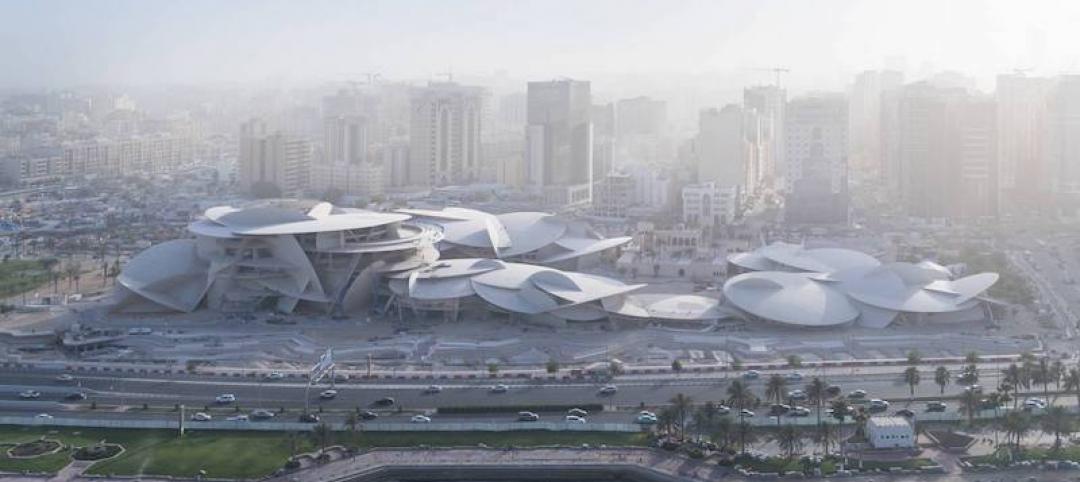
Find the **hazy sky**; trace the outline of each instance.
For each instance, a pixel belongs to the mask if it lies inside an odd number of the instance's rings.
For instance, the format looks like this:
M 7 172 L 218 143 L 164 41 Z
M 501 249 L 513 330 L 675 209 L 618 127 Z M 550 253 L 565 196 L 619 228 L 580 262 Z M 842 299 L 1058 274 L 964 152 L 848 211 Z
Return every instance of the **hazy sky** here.
M 841 88 L 855 71 L 905 64 L 910 79 L 935 69 L 952 69 L 977 75 L 981 88 L 993 88 L 993 74 L 1031 66 L 1044 73 L 1080 70 L 1080 0 L 1031 0 L 985 1 L 963 0 L 741 0 L 568 0 L 316 1 L 224 0 L 0 0 L 0 85 L 27 87 L 111 82 L 128 83 L 284 80 L 344 80 L 365 72 L 381 72 L 385 78 L 425 78 L 449 68 L 458 73 L 483 74 L 504 70 L 519 78 L 579 77 L 616 73 L 744 73 L 760 67 L 783 66 L 792 68 L 789 83 L 824 88 Z

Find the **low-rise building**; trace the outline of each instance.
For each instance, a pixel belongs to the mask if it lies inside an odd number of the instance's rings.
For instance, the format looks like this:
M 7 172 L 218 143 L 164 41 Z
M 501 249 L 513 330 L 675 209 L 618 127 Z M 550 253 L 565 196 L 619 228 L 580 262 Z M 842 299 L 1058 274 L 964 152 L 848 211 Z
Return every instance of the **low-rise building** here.
M 917 444 L 913 426 L 904 417 L 871 417 L 867 423 L 867 435 L 870 445 L 876 449 L 907 448 L 912 448 Z
M 737 186 L 721 186 L 713 182 L 685 186 L 682 191 L 683 207 L 683 222 L 695 226 L 719 226 L 726 225 L 732 222 L 736 215 L 738 206 L 739 190 Z

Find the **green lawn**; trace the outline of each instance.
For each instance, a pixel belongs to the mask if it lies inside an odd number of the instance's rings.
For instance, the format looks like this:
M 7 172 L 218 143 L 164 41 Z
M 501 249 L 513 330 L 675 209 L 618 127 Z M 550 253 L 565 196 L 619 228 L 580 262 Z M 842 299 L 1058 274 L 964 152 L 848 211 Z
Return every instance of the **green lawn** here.
M 85 446 L 102 440 L 123 445 L 126 451 L 120 456 L 94 465 L 86 472 L 101 475 L 164 475 L 190 477 L 204 469 L 210 477 L 233 478 L 260 478 L 283 466 L 290 455 L 294 441 L 299 452 L 312 451 L 314 446 L 309 434 L 292 435 L 278 432 L 189 431 L 181 440 L 174 431 L 153 430 L 64 429 L 50 430 L 34 427 L 0 426 L 0 444 L 10 445 L 39 438 L 44 434 L 69 446 Z M 367 448 L 380 447 L 411 447 L 423 445 L 431 447 L 476 446 L 482 443 L 492 447 L 516 446 L 521 447 L 549 445 L 646 445 L 646 433 L 568 432 L 522 431 L 517 432 L 357 432 L 355 436 L 345 432 L 336 433 L 337 443 Z M 12 459 L 0 455 L 0 471 L 15 471 L 56 472 L 70 462 L 70 451 L 66 450 L 57 454 L 31 459 Z
M 1015 461 L 1030 460 L 1042 461 L 1045 460 L 1066 460 L 1080 462 L 1080 446 L 1073 446 L 1067 445 L 1067 442 L 1063 441 L 1063 445 L 1061 449 L 1055 453 L 1051 449 L 1038 447 L 1024 448 L 1015 454 Z M 966 461 L 975 464 L 984 464 L 1003 465 L 1009 461 L 1009 455 L 1003 450 L 986 455 L 965 458 Z
M 7 297 L 31 290 L 49 281 L 51 276 L 43 260 L 9 260 L 0 263 L 0 297 Z

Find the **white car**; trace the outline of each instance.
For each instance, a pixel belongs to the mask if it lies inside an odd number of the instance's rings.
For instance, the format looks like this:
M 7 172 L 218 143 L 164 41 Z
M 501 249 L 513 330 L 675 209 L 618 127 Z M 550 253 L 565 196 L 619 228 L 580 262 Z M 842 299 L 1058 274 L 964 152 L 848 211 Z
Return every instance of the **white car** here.
M 74 380 L 75 379 L 73 375 L 65 373 L 57 376 L 56 379 L 59 382 L 70 382 Z
M 787 381 L 792 382 L 798 382 L 802 380 L 803 379 L 803 375 L 801 373 L 797 372 L 793 372 L 785 375 L 784 377 Z
M 252 411 L 250 417 L 256 419 L 270 419 L 275 417 L 275 413 L 271 411 L 264 409 L 257 409 Z
M 411 423 L 429 423 L 433 420 L 429 417 L 424 415 L 421 415 L 417 414 L 419 415 L 414 415 L 410 420 Z
M 721 404 L 716 406 L 717 413 L 722 416 L 730 414 L 731 410 L 730 407 L 729 407 L 725 405 Z
M 335 399 L 338 394 L 337 390 L 328 389 L 323 391 L 319 395 L 320 399 L 328 400 Z
M 610 395 L 615 394 L 618 390 L 617 386 L 613 385 L 606 385 L 600 389 L 599 393 L 602 395 Z
M 221 394 L 215 398 L 216 403 L 223 404 L 232 403 L 236 402 L 237 398 L 234 394 Z
M 19 393 L 19 397 L 23 399 L 36 399 L 41 396 L 40 392 L 33 390 L 26 390 Z
M 212 416 L 204 412 L 197 412 L 191 416 L 191 421 L 197 421 L 201 422 L 208 421 L 212 420 Z
M 740 417 L 746 417 L 751 418 L 755 416 L 754 412 L 748 409 L 742 409 L 740 412 Z
M 653 414 L 644 412 L 636 416 L 635 423 L 643 425 L 650 425 L 658 423 L 658 418 Z
M 55 418 L 51 415 L 46 413 L 40 413 L 35 416 L 35 418 L 42 419 L 51 419 Z
M 497 384 L 499 385 L 492 386 L 490 390 L 491 393 L 506 393 L 509 389 L 508 385 L 502 384 Z
M 284 374 L 280 372 L 272 372 L 268 374 L 264 377 L 268 380 L 280 380 L 285 378 Z
M 249 416 L 244 414 L 239 414 L 241 415 L 236 415 L 228 417 L 227 417 L 226 421 L 232 421 L 245 422 L 249 421 Z
M 588 412 L 586 410 L 578 408 L 573 408 L 568 410 L 568 415 L 572 415 L 582 417 L 588 416 Z
M 426 393 L 431 394 L 440 393 L 443 389 L 443 387 L 439 385 L 430 385 L 423 391 Z
M 761 373 L 756 370 L 748 370 L 742 374 L 742 378 L 743 378 L 747 380 L 754 380 L 760 378 L 760 374 Z
M 793 400 L 804 400 L 808 397 L 805 391 L 800 389 L 795 389 L 797 390 L 792 390 L 788 392 L 787 397 Z
M 569 415 L 564 418 L 567 423 L 578 424 L 586 424 L 586 419 L 582 417 L 573 415 Z

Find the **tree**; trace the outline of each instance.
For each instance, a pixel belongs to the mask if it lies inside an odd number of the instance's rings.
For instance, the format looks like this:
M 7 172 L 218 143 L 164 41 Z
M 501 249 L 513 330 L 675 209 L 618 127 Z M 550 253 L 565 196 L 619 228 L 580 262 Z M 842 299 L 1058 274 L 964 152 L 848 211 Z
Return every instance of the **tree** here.
M 829 456 L 831 445 L 836 441 L 837 433 L 837 429 L 834 424 L 827 422 L 820 424 L 816 433 L 815 442 L 819 444 L 822 447 L 825 457 Z
M 802 451 L 803 447 L 801 437 L 797 428 L 793 425 L 788 424 L 783 426 L 777 433 L 777 442 L 778 446 L 789 461 Z
M 1076 398 L 1078 409 L 1080 409 L 1080 369 L 1076 368 L 1070 368 L 1064 378 L 1064 389 L 1073 393 Z
M 498 373 L 499 369 L 499 365 L 496 363 L 488 363 L 487 366 L 487 370 L 490 376 L 494 376 Z
M 612 377 L 617 376 L 622 374 L 624 370 L 621 362 L 617 360 L 612 360 L 609 364 L 609 372 Z
M 694 433 L 701 435 L 709 434 L 713 433 L 717 422 L 721 419 L 720 410 L 718 405 L 712 401 L 708 401 L 696 409 L 693 414 L 693 421 Z
M 720 417 L 715 423 L 712 428 L 711 434 L 711 438 L 713 442 L 720 446 L 722 450 L 727 449 L 735 440 L 735 427 L 731 419 L 727 417 Z
M 740 411 L 740 418 L 742 417 L 741 410 L 749 407 L 753 402 L 754 396 L 749 388 L 740 380 L 734 380 L 729 386 L 727 390 L 728 400 L 729 405 Z
M 787 388 L 787 383 L 784 377 L 778 374 L 772 374 L 766 382 L 765 393 L 765 399 L 778 404 L 782 403 L 786 396 Z
M 1059 405 L 1056 405 L 1048 407 L 1040 422 L 1040 427 L 1043 432 L 1051 435 L 1055 438 L 1053 449 L 1056 453 L 1061 447 L 1061 436 L 1071 434 L 1075 429 L 1074 421 L 1066 408 Z
M 1056 391 L 1061 391 L 1062 378 L 1066 375 L 1066 370 L 1063 362 L 1059 359 L 1051 363 L 1050 372 L 1050 377 L 1054 384 Z
M 1014 363 L 1008 366 L 1003 372 L 1001 382 L 1002 384 L 1010 386 L 1013 391 L 1018 392 L 1023 383 L 1022 381 L 1024 377 L 1021 368 Z M 1014 397 L 1014 400 L 1018 399 L 1020 397 Z
M 671 364 L 671 368 L 674 372 L 678 373 L 682 371 L 683 367 L 682 362 L 677 359 L 673 360 Z
M 907 364 L 910 366 L 914 366 L 920 364 L 922 360 L 921 354 L 916 350 L 911 350 L 907 355 Z
M 325 423 L 319 423 L 312 429 L 312 436 L 315 442 L 320 448 L 320 452 L 323 452 L 330 444 L 333 434 L 331 427 Z
M 818 377 L 814 377 L 809 384 L 806 385 L 805 390 L 809 401 L 815 406 L 817 418 L 817 424 L 820 428 L 822 422 L 821 417 L 823 406 L 828 397 L 827 388 L 827 384 Z
M 791 368 L 798 368 L 802 366 L 802 358 L 795 354 L 793 354 L 786 357 L 787 365 Z
M 962 410 L 967 414 L 968 422 L 969 426 L 972 425 L 976 413 L 979 409 L 980 401 L 978 393 L 972 390 L 964 390 L 961 395 L 960 401 Z
M 1007 413 L 1002 421 L 1002 427 L 1006 434 L 1007 440 L 1015 439 L 1013 454 L 1021 447 L 1022 440 L 1031 430 L 1033 425 L 1029 416 L 1023 412 L 1011 411 Z
M 850 403 L 844 399 L 839 399 L 832 401 L 830 407 L 832 411 L 832 417 L 838 421 L 841 425 L 850 411 L 851 407 Z
M 357 444 L 357 439 L 356 434 L 359 423 L 359 419 L 358 415 L 354 412 L 350 411 L 347 416 L 345 420 L 345 426 L 349 429 L 351 445 L 355 447 Z
M 911 400 L 913 400 L 915 387 L 921 382 L 921 376 L 916 366 L 909 366 L 903 373 L 904 382 L 909 386 L 909 392 Z
M 547 362 L 546 367 L 546 372 L 549 374 L 556 374 L 560 368 L 559 364 L 556 360 L 552 359 Z
M 675 420 L 679 428 L 679 434 L 680 438 L 685 438 L 685 432 L 687 424 L 690 418 L 693 407 L 693 402 L 692 398 L 682 393 L 677 393 L 669 402 L 674 410 Z
M 755 439 L 754 428 L 750 423 L 744 420 L 741 420 L 736 427 L 736 435 L 740 445 L 740 452 L 745 453 L 748 445 L 753 443 L 754 439 Z
M 1039 359 L 1037 363 L 1033 366 L 1032 375 L 1032 379 L 1034 383 L 1041 384 L 1043 388 L 1044 397 L 1048 397 L 1048 387 L 1051 382 L 1052 372 L 1050 361 L 1045 357 Z
M 977 352 L 972 351 L 965 354 L 965 363 L 969 365 L 977 365 L 981 361 L 979 356 Z
M 943 395 L 946 386 L 950 383 L 951 379 L 951 375 L 948 369 L 944 366 L 940 366 L 936 368 L 934 376 L 934 382 L 938 385 L 940 390 L 939 394 Z
M 72 260 L 67 262 L 64 268 L 64 274 L 68 281 L 69 290 L 71 287 L 73 281 L 74 283 L 76 293 L 79 289 L 78 284 L 80 276 L 82 272 L 82 267 L 80 262 L 76 260 Z
M 658 423 L 657 424 L 658 429 L 663 433 L 671 433 L 673 428 L 677 423 L 677 418 L 676 409 L 672 406 L 668 406 L 661 409 L 657 414 Z

